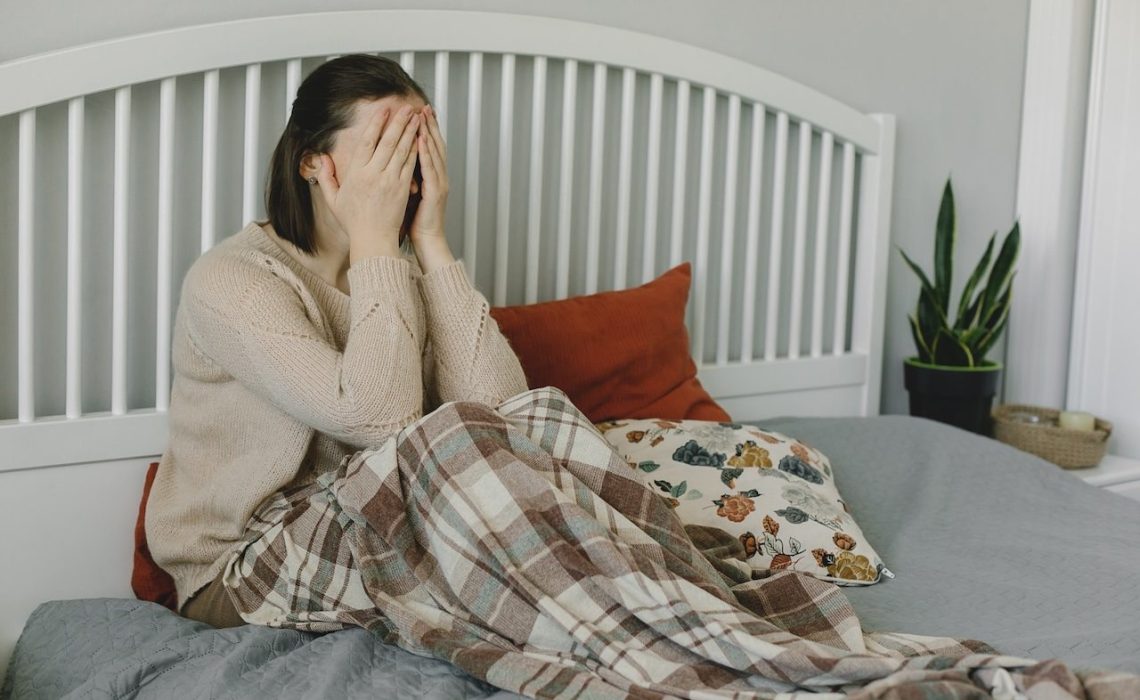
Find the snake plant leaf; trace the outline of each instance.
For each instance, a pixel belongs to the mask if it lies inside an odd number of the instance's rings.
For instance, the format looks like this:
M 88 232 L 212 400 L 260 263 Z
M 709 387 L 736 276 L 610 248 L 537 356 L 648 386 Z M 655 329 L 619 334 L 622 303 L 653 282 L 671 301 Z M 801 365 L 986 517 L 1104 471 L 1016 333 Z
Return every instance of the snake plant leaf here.
M 958 333 L 958 336 L 962 343 L 972 348 L 976 348 L 979 342 L 991 329 L 981 325 L 976 325 L 966 330 Z
M 928 337 L 932 337 L 939 328 L 949 328 L 949 323 L 945 311 L 937 302 L 934 290 L 928 286 L 923 286 L 920 291 L 918 306 L 918 318 Z
M 1010 279 L 1001 295 L 990 308 L 986 310 L 978 327 L 985 328 L 987 331 L 992 329 L 1008 311 L 1011 300 L 1013 277 L 1011 274 Z
M 938 295 L 934 287 L 930 282 L 924 271 L 900 249 L 900 253 L 906 263 L 919 278 L 921 286 L 919 303 L 921 308 L 924 300 L 930 304 L 930 309 L 933 313 L 933 318 L 937 318 L 939 323 L 949 326 L 946 311 L 946 306 L 938 302 Z
M 970 301 L 978 284 L 989 267 L 997 234 L 996 231 L 990 238 L 982 257 L 969 278 L 962 293 L 954 326 L 955 330 L 961 330 L 970 326 L 966 322 L 969 317 Z
M 933 291 L 934 287 L 931 283 L 924 270 L 919 266 L 900 248 L 898 249 L 905 262 L 915 274 L 919 277 L 920 283 L 924 288 L 929 288 Z
M 921 295 L 914 315 L 929 356 L 933 356 L 933 342 L 942 325 L 938 319 L 932 298 L 932 292 L 926 292 Z
M 921 287 L 916 313 L 916 319 L 923 336 L 929 343 L 936 336 L 938 329 L 948 325 L 945 309 L 938 304 L 936 293 L 924 271 L 900 249 L 900 253 L 906 263 L 919 278 Z
M 980 319 L 985 289 L 984 288 L 977 291 L 973 301 L 966 311 L 964 318 L 960 318 L 958 323 L 955 324 L 955 330 L 962 330 L 976 326 Z
M 956 225 L 953 193 L 950 178 L 945 185 L 937 220 L 935 244 L 935 275 L 934 288 L 937 293 L 936 298 L 943 309 L 948 309 L 952 276 L 953 255 L 956 235 Z
M 936 337 L 932 348 L 934 364 L 949 366 L 974 366 L 974 358 L 969 348 L 955 335 L 948 328 L 940 328 Z
M 1015 223 L 1012 229 L 1005 239 L 991 270 L 986 284 L 982 307 L 984 316 L 993 315 L 989 313 L 1007 285 L 1011 281 L 1013 273 L 1013 266 L 1018 256 L 1020 241 L 1019 223 Z
M 997 325 L 987 335 L 982 338 L 975 351 L 975 356 L 984 359 L 985 356 L 1000 337 L 1008 321 L 1009 309 L 1007 307 L 1005 312 L 1000 319 Z
M 991 311 L 991 315 L 970 331 L 971 339 L 964 339 L 973 349 L 974 358 L 981 362 L 1000 336 L 1007 322 L 1010 312 L 1012 288 L 1012 276 L 1009 284 Z
M 911 313 L 908 317 L 912 334 L 916 347 L 919 352 L 919 360 L 929 364 L 932 360 L 932 354 L 920 328 L 919 323 L 915 315 Z

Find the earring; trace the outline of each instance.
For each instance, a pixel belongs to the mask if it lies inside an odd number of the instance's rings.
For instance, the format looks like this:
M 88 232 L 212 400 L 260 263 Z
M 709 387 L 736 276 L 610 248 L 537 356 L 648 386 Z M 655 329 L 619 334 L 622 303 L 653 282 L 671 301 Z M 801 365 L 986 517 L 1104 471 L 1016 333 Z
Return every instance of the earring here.
M 318 180 L 314 177 L 312 176 L 308 178 L 308 183 L 311 185 L 316 185 Z

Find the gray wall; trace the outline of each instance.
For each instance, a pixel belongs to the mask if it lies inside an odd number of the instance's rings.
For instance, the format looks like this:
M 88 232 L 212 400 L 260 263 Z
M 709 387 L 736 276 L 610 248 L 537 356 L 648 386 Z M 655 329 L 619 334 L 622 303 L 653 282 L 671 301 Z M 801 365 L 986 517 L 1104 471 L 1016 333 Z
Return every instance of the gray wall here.
M 896 114 L 898 133 L 891 240 L 926 265 L 932 257 L 933 225 L 942 185 L 949 174 L 954 177 L 959 219 L 958 267 L 967 267 L 975 260 L 992 230 L 1006 231 L 1013 222 L 1028 10 L 1028 0 L 842 0 L 725 0 L 718 2 L 587 0 L 571 3 L 548 0 L 422 0 L 412 4 L 387 0 L 244 0 L 202 0 L 192 3 L 117 0 L 89 3 L 72 0 L 42 0 L 34 3 L 0 0 L 0 25 L 7 30 L 0 46 L 0 62 L 72 45 L 162 29 L 271 14 L 369 8 L 466 9 L 534 14 L 606 24 L 686 42 L 737 57 L 799 81 L 864 111 Z M 917 284 L 893 250 L 889 270 L 882 410 L 889 413 L 907 412 L 900 360 L 914 352 L 905 317 L 917 294 Z

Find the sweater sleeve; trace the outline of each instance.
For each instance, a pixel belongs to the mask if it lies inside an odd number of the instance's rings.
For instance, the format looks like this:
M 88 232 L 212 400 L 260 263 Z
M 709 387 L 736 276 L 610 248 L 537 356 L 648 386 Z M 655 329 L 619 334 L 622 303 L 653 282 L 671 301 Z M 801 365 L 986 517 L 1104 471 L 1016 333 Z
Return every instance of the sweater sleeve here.
M 434 386 L 440 402 L 470 400 L 494 406 L 507 398 L 528 389 L 526 378 L 519 360 L 490 313 L 490 306 L 485 297 L 471 285 L 460 258 L 419 277 L 425 306 L 428 336 L 434 348 Z
M 264 271 L 214 269 L 183 289 L 188 334 L 200 353 L 241 383 L 279 409 L 311 427 L 359 449 L 375 446 L 422 415 L 422 318 L 418 320 L 413 295 L 417 293 L 408 261 L 387 256 L 379 256 L 355 262 L 347 272 L 351 286 L 350 327 L 343 353 L 330 343 L 307 312 L 302 298 L 285 280 Z M 233 285 L 234 278 L 241 278 L 243 285 Z

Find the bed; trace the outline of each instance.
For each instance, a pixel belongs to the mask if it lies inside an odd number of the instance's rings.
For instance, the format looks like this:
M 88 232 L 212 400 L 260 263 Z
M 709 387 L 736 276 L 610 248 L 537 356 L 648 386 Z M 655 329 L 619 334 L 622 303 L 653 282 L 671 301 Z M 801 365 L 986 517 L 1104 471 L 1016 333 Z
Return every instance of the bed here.
M 898 578 L 846 592 L 866 628 L 979 638 L 1010 654 L 1140 673 L 1140 612 L 1127 582 L 1140 577 L 1140 563 L 1128 555 L 1140 530 L 1140 507 L 998 443 L 916 418 L 878 416 L 894 139 L 891 115 L 868 115 L 760 68 L 677 42 L 583 23 L 510 14 L 448 11 L 353 11 L 262 18 L 180 29 L 67 49 L 0 66 L 0 152 L 19 168 L 0 196 L 9 215 L 0 258 L 15 312 L 5 317 L 5 411 L 0 430 L 0 530 L 28 532 L 19 542 L 6 537 L 2 559 L 12 565 L 0 606 L 0 666 L 11 653 L 4 697 L 348 696 L 390 686 L 398 697 L 508 697 L 444 662 L 412 655 L 352 629 L 323 635 L 252 627 L 217 631 L 130 596 L 130 534 L 146 465 L 165 449 L 170 329 L 181 276 L 196 256 L 261 213 L 258 197 L 266 161 L 301 77 L 320 61 L 349 52 L 379 52 L 397 59 L 426 86 L 440 114 L 454 162 L 448 233 L 472 280 L 496 307 L 631 287 L 686 259 L 694 266 L 686 323 L 701 383 L 734 420 L 794 435 L 828 453 L 851 509 Z

